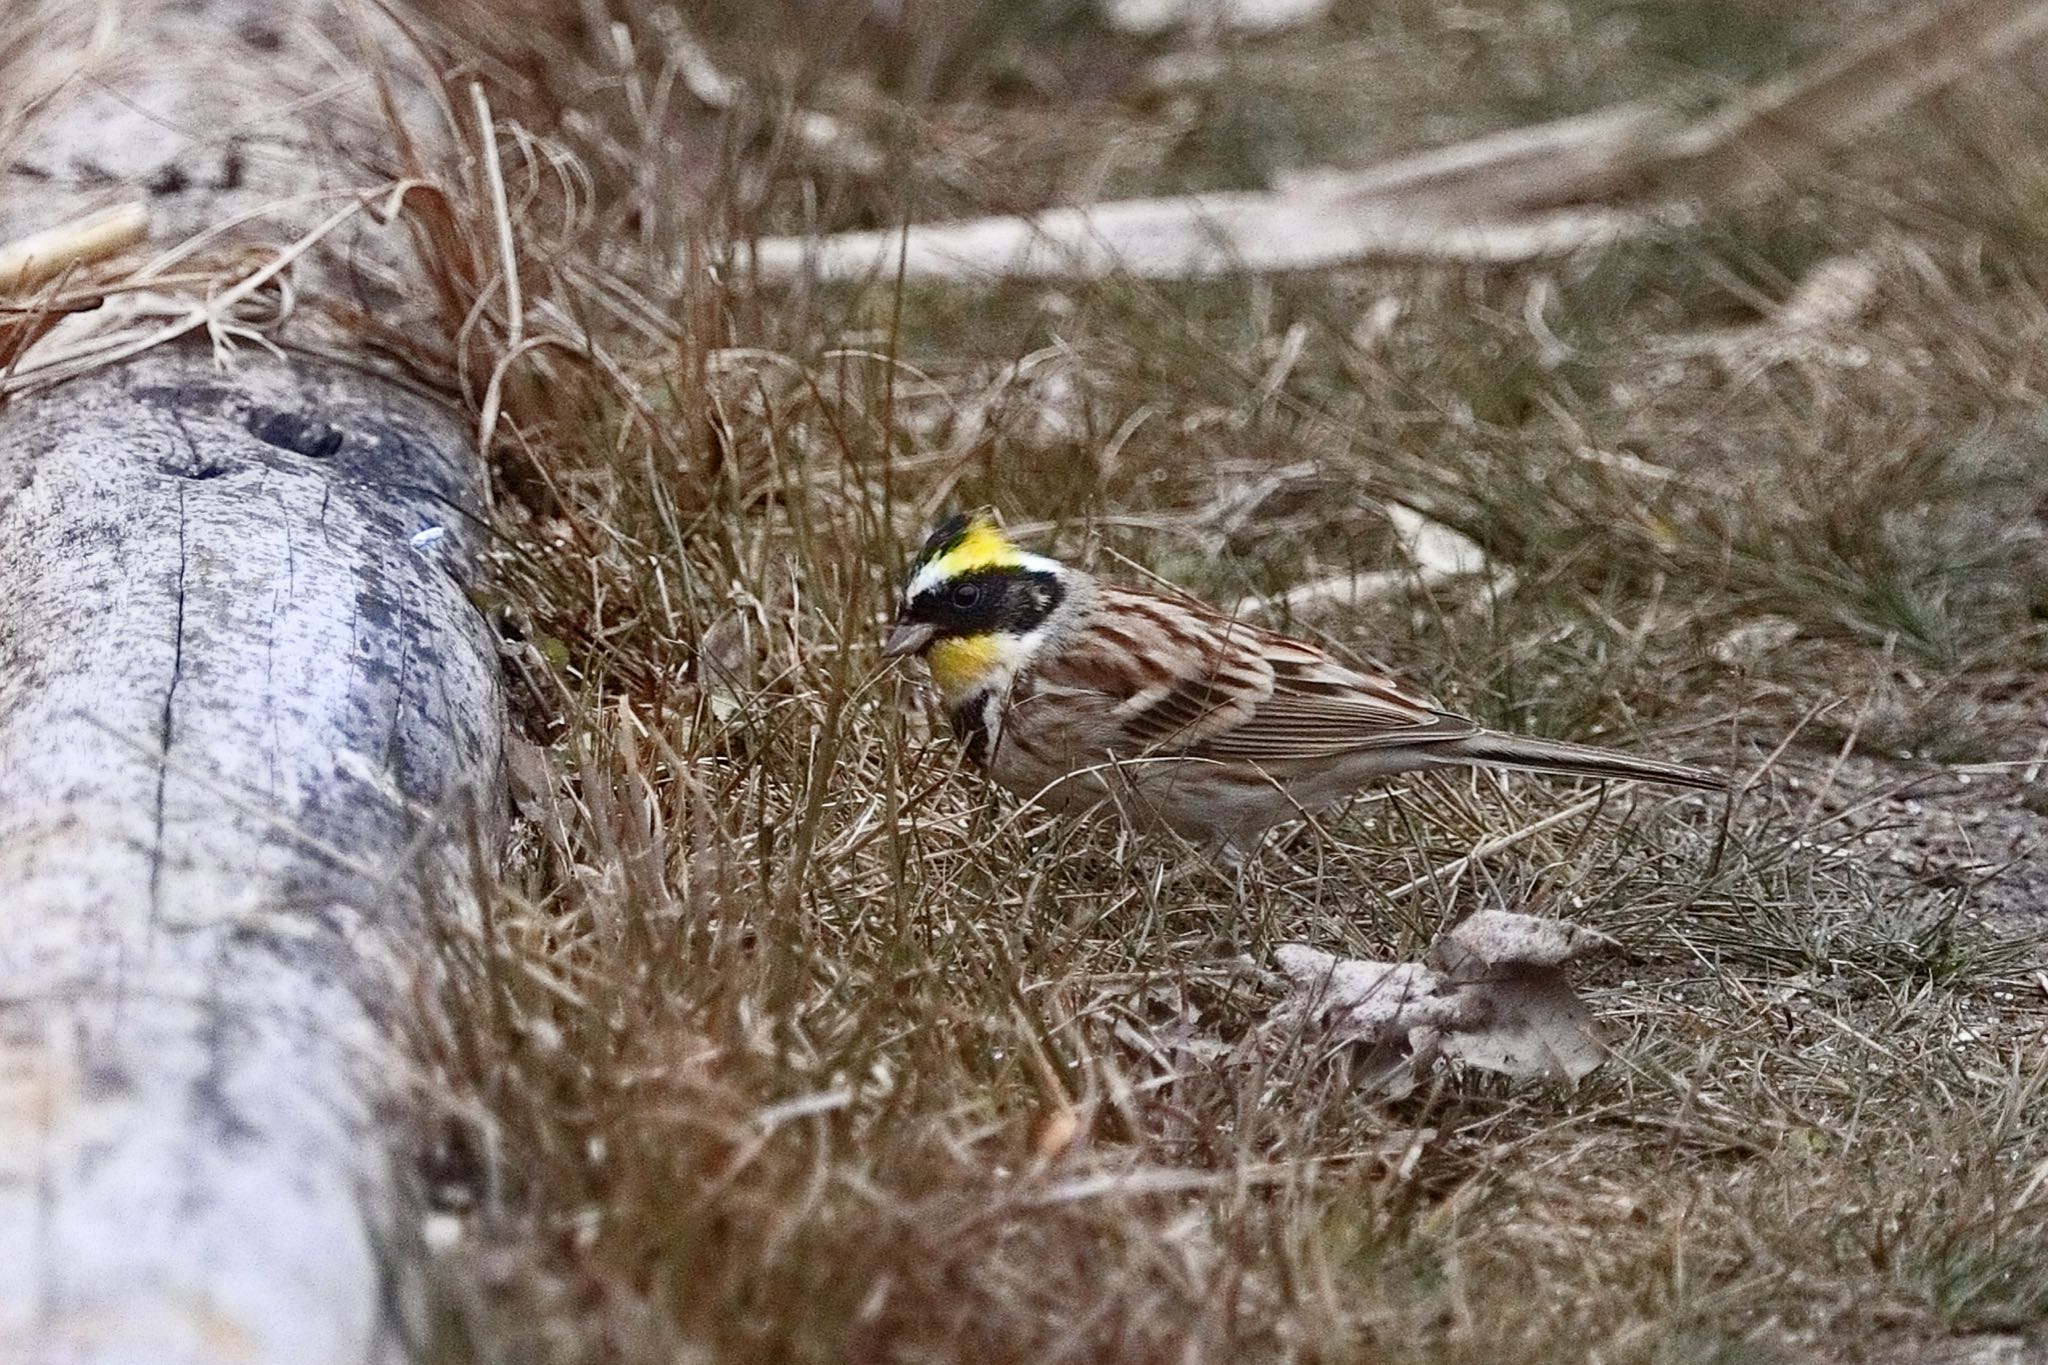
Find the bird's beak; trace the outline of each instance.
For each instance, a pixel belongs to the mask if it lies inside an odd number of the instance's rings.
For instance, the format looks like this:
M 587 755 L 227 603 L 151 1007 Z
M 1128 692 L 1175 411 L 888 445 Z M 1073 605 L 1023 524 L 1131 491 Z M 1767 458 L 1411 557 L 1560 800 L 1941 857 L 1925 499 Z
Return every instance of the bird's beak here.
M 919 653 L 931 643 L 936 633 L 936 627 L 928 623 L 898 621 L 883 644 L 882 653 L 885 658 L 895 658 Z

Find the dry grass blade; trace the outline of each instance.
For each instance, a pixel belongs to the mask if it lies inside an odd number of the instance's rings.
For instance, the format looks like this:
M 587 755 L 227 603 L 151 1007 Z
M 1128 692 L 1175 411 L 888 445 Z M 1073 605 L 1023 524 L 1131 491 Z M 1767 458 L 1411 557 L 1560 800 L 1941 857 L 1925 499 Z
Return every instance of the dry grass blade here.
M 141 242 L 147 234 L 147 211 L 141 203 L 130 203 L 103 210 L 8 243 L 0 243 L 0 294 L 18 293 L 48 282 L 71 268 L 105 260 Z

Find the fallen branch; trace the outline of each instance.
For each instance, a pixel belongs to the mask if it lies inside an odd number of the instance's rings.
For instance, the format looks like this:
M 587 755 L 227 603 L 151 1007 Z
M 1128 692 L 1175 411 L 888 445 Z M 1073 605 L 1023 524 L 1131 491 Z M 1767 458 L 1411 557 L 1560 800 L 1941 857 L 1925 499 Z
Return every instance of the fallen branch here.
M 1738 93 L 1709 116 L 1686 122 L 1674 111 L 1638 104 L 1480 138 L 1356 171 L 1327 171 L 1295 178 L 1274 191 L 1203 194 L 1116 202 L 891 230 L 769 238 L 755 244 L 752 263 L 766 276 L 846 280 L 895 277 L 968 280 L 992 277 L 1071 279 L 1121 274 L 1160 279 L 1321 268 L 1372 259 L 1433 258 L 1509 263 L 1579 249 L 1637 231 L 1673 207 L 1754 191 L 1950 82 L 2023 50 L 2048 32 L 2048 4 L 2038 0 L 1963 0 L 1914 17 L 1790 76 Z

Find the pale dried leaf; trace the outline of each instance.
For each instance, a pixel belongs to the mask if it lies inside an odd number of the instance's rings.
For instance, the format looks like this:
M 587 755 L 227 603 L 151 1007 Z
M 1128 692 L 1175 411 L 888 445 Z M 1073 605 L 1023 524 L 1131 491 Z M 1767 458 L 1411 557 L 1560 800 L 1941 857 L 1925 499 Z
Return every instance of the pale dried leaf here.
M 1377 1043 L 1399 1038 L 1418 1027 L 1442 1027 L 1459 1021 L 1470 1007 L 1440 994 L 1441 978 L 1419 963 L 1391 963 L 1344 958 L 1299 944 L 1285 944 L 1275 949 L 1278 963 L 1297 989 L 1292 1002 L 1305 1017 L 1325 1024 L 1336 1042 L 1359 1041 Z
M 1773 323 L 1784 332 L 1810 330 L 1854 321 L 1868 307 L 1876 292 L 1878 280 L 1876 268 L 1863 256 L 1838 256 L 1824 261 L 1808 273 L 1778 311 Z
M 539 821 L 547 819 L 555 810 L 555 774 L 545 750 L 514 732 L 508 736 L 505 753 L 507 778 L 516 808 L 528 819 Z
M 1456 982 L 1470 982 L 1507 969 L 1554 968 L 1584 953 L 1588 948 L 1607 941 L 1592 930 L 1562 921 L 1502 911 L 1481 911 L 1464 920 L 1432 946 L 1428 960 Z
M 1480 999 L 1486 1006 L 1483 1024 L 1446 1032 L 1441 1044 L 1444 1057 L 1520 1079 L 1560 1079 L 1575 1082 L 1597 1068 L 1606 1053 L 1590 1011 L 1574 993 L 1560 970 L 1549 968 L 1521 968 L 1456 988 L 1459 997 Z
M 1796 639 L 1800 632 L 1798 623 L 1782 616 L 1767 615 L 1745 623 L 1729 631 L 1710 646 L 1710 653 L 1717 661 L 1730 666 L 1747 666 L 1760 663 L 1768 656 Z
M 1492 910 L 1471 917 L 1434 944 L 1425 963 L 1398 963 L 1344 958 L 1299 944 L 1281 945 L 1275 958 L 1295 989 L 1277 1017 L 1320 1026 L 1332 1043 L 1361 1045 L 1362 1082 L 1381 1092 L 1404 1095 L 1439 1057 L 1523 1079 L 1579 1079 L 1598 1066 L 1605 1053 L 1589 1010 L 1572 991 L 1561 965 L 1606 940 L 1594 932 L 1562 922 Z
M 1402 504 L 1388 503 L 1386 514 L 1403 548 L 1420 573 L 1432 580 L 1458 575 L 1483 573 L 1489 565 L 1485 551 L 1469 537 Z
M 742 708 L 746 696 L 757 687 L 760 661 L 760 649 L 755 638 L 752 616 L 741 610 L 734 610 L 725 614 L 707 628 L 700 639 L 696 661 L 698 676 L 708 698 L 713 716 L 722 723 Z

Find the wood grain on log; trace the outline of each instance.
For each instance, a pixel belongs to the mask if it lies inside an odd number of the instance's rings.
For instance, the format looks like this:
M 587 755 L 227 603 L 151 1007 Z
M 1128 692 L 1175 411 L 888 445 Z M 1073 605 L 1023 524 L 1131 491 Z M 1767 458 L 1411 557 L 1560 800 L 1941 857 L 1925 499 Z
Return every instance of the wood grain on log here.
M 300 341 L 333 355 L 347 337 L 315 330 L 323 293 L 406 326 L 406 237 L 367 224 L 293 265 L 296 313 L 224 363 L 204 343 L 165 346 L 0 406 L 0 1361 L 56 1362 L 368 1362 L 394 1358 L 391 1113 L 404 1053 L 394 1041 L 431 899 L 460 894 L 472 840 L 494 847 L 501 806 L 502 705 L 494 643 L 464 587 L 480 545 L 481 470 L 467 421 L 391 377 L 295 350 Z M 53 50 L 82 33 L 60 9 L 13 45 L 30 72 L 81 69 L 0 128 L 0 243 L 118 202 L 148 201 L 160 249 L 198 231 L 230 270 L 278 249 L 357 189 L 350 166 L 394 162 L 380 136 L 371 65 L 414 94 L 431 84 L 373 7 L 304 0 L 134 0 L 83 48 Z
M 327 364 L 243 363 L 224 376 L 201 353 L 163 351 L 0 410 L 0 890 L 7 924 L 0 949 L 0 1263 L 19 1291 L 0 1293 L 0 1359 L 78 1347 L 80 1359 L 334 1361 L 373 1359 L 381 1312 L 374 1222 L 389 1201 L 372 1111 L 390 1074 L 389 1009 L 422 889 L 450 890 L 449 814 L 494 816 L 501 718 L 493 646 L 459 579 L 475 548 L 476 495 L 464 431 L 448 412 L 385 381 Z

